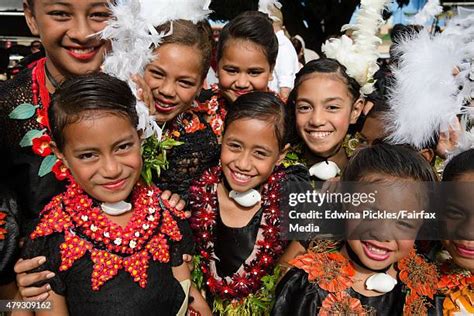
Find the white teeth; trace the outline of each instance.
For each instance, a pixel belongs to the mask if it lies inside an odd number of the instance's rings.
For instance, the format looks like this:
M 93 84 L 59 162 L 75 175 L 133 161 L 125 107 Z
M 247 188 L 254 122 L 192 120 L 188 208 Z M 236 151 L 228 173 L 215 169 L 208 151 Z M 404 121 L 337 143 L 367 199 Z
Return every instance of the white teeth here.
M 250 176 L 245 175 L 234 171 L 233 173 L 236 178 L 240 180 L 246 180 L 250 179 Z
M 377 248 L 371 245 L 367 244 L 366 243 L 367 248 L 372 252 L 377 254 L 381 254 L 382 255 L 387 254 L 388 251 L 380 248 Z
M 81 49 L 79 49 L 75 48 L 69 49 L 73 52 L 77 54 L 86 54 L 91 52 L 95 50 L 94 49 L 92 46 L 91 48 Z
M 311 137 L 316 138 L 324 138 L 330 135 L 333 132 L 310 132 Z

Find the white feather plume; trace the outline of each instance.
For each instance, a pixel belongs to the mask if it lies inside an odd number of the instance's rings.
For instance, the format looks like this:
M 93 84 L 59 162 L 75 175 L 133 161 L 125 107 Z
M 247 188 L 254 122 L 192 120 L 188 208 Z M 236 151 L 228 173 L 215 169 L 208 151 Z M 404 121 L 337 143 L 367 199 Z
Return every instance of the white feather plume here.
M 419 25 L 424 25 L 432 19 L 443 11 L 443 7 L 440 5 L 440 1 L 438 0 L 428 0 L 428 1 L 419 12 L 415 15 L 411 21 L 412 24 Z
M 379 29 L 383 22 L 382 13 L 384 9 L 391 1 L 389 0 L 361 0 L 360 10 L 354 25 L 344 25 L 341 31 L 352 30 L 352 39 L 344 35 L 340 38 L 336 39 L 331 39 L 322 45 L 322 50 L 327 57 L 336 59 L 347 68 L 348 75 L 355 79 L 361 86 L 361 94 L 366 95 L 372 93 L 374 84 L 373 75 L 378 69 L 377 60 L 379 56 L 377 49 L 381 43 L 381 39 L 377 35 Z
M 456 115 L 461 113 L 463 106 L 457 98 L 458 90 L 456 79 L 452 74 L 454 67 L 460 63 L 463 58 L 456 41 L 439 36 L 432 38 L 427 31 L 422 31 L 418 34 L 413 34 L 401 42 L 397 48 L 400 58 L 398 67 L 393 70 L 395 82 L 390 92 L 389 100 L 390 110 L 387 116 L 387 130 L 389 134 L 388 141 L 397 144 L 409 144 L 418 149 L 423 148 L 432 141 L 437 133 L 447 131 L 456 119 Z
M 112 51 L 104 58 L 103 71 L 127 82 L 136 95 L 136 87 L 131 77 L 136 74 L 142 75 L 146 66 L 155 58 L 153 51 L 159 44 L 164 36 L 170 34 L 159 34 L 154 27 L 180 19 L 189 20 L 195 23 L 206 18 L 209 13 L 210 0 L 119 0 L 110 5 L 113 17 L 109 21 L 107 27 L 100 33 L 101 37 L 111 41 Z M 146 106 L 139 101 L 136 108 L 139 115 L 139 127 L 144 131 L 143 135 L 147 137 L 155 134 L 161 138 L 161 130 L 148 113 Z
M 275 21 L 281 20 L 273 15 L 273 10 L 277 9 L 281 10 L 282 6 L 282 4 L 277 0 L 259 0 L 258 8 L 258 12 L 259 11 L 268 15 L 271 19 Z

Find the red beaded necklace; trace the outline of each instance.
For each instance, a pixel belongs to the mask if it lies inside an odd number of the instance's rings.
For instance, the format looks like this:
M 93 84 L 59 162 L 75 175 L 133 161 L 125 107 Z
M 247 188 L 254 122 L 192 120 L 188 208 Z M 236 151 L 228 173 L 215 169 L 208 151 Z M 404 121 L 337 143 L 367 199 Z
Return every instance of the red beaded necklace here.
M 218 276 L 216 271 L 214 246 L 216 218 L 218 210 L 217 187 L 222 178 L 222 171 L 220 167 L 214 167 L 204 173 L 202 177 L 190 187 L 190 206 L 193 212 L 191 219 L 191 227 L 195 234 L 198 251 L 201 257 L 200 268 L 205 277 L 207 286 L 212 294 L 224 299 L 240 299 L 258 291 L 262 283 L 262 277 L 271 273 L 278 259 L 283 252 L 285 243 L 280 237 L 280 189 L 286 175 L 284 171 L 275 171 L 263 187 L 262 197 L 263 217 L 257 235 L 257 239 L 252 254 L 232 277 L 224 279 Z
M 66 192 L 55 197 L 45 208 L 42 212 L 40 222 L 30 237 L 33 239 L 50 235 L 56 232 L 65 234 L 65 241 L 60 245 L 61 259 L 60 271 L 66 271 L 89 250 L 94 263 L 92 277 L 92 290 L 98 290 L 107 281 L 115 276 L 121 268 L 127 271 L 142 288 L 146 286 L 150 255 L 153 260 L 165 263 L 170 261 L 170 254 L 168 240 L 179 241 L 182 237 L 177 223 L 174 217 L 185 219 L 184 213 L 169 207 L 166 201 L 160 199 L 160 190 L 154 186 L 147 187 L 141 184 L 137 184 L 132 195 L 133 215 L 125 229 L 112 222 L 104 215 L 99 207 L 94 206 L 92 199 L 72 180 Z

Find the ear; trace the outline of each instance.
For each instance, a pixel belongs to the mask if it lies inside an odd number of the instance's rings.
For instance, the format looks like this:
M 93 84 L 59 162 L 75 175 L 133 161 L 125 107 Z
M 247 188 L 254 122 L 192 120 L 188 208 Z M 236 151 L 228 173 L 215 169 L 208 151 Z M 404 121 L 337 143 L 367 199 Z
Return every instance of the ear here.
M 284 148 L 281 151 L 279 155 L 279 157 L 277 161 L 276 165 L 280 165 L 286 156 L 287 153 L 290 148 L 290 144 L 286 144 Z
M 430 148 L 425 148 L 419 151 L 419 153 L 430 163 L 432 162 L 435 156 L 434 150 Z
M 356 100 L 352 107 L 350 119 L 350 124 L 355 124 L 361 113 L 364 107 L 364 100 L 360 98 Z
M 33 12 L 33 8 L 30 7 L 26 1 L 23 1 L 23 6 L 26 22 L 32 34 L 36 36 L 39 36 L 39 29 L 37 25 L 36 19 Z
M 52 151 L 56 156 L 59 160 L 61 160 L 66 167 L 69 168 L 69 166 L 67 160 L 66 160 L 64 155 L 59 149 L 54 141 L 51 141 L 50 144 L 49 144 Z

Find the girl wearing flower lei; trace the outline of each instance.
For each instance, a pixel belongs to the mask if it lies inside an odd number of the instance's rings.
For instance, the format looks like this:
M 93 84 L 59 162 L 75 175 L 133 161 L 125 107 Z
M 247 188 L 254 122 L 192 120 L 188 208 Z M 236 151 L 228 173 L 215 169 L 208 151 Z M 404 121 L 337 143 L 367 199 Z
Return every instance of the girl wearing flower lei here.
M 272 71 L 275 65 L 278 52 L 278 42 L 273 30 L 272 23 L 266 15 L 260 12 L 252 12 L 248 11 L 241 14 L 225 25 L 220 34 L 217 49 L 217 76 L 219 81 L 217 85 L 212 85 L 208 99 L 200 103 L 198 110 L 206 114 L 211 125 L 216 135 L 221 136 L 223 131 L 223 124 L 227 111 L 239 96 L 252 91 L 268 91 L 268 83 L 272 78 Z
M 55 276 L 50 282 L 54 312 L 76 314 L 132 312 L 145 315 L 158 311 L 171 315 L 185 312 L 187 305 L 185 280 L 190 277 L 188 267 L 182 260 L 182 254 L 192 252 L 192 242 L 184 221 L 184 213 L 170 207 L 160 196 L 161 191 L 154 185 L 148 186 L 139 181 L 142 164 L 139 135 L 136 126 L 138 118 L 135 106 L 136 100 L 127 84 L 119 79 L 103 74 L 95 74 L 65 81 L 55 95 L 48 112 L 54 141 L 51 146 L 57 157 L 61 159 L 71 173 L 70 182 L 65 192 L 53 198 L 42 212 L 40 220 L 23 250 L 24 259 L 44 254 L 48 259 L 43 268 L 54 272 Z
M 195 258 L 194 280 L 197 286 L 206 292 L 207 298 L 216 313 L 228 315 L 268 315 L 273 301 L 273 292 L 278 276 L 277 261 L 284 251 L 287 243 L 282 239 L 281 223 L 283 188 L 305 191 L 311 188 L 302 175 L 299 179 L 278 165 L 283 158 L 288 147 L 284 136 L 287 127 L 284 104 L 272 93 L 264 92 L 252 92 L 238 98 L 228 112 L 226 118 L 221 150 L 221 164 L 205 172 L 190 188 L 191 227 L 194 233 L 199 256 Z M 258 141 L 254 136 L 259 134 Z
M 441 204 L 443 217 L 441 223 L 442 233 L 446 240 L 441 241 L 444 249 L 438 256 L 439 268 L 441 277 L 438 286 L 438 293 L 434 308 L 433 314 L 441 315 L 465 315 L 474 313 L 474 238 L 472 230 L 472 221 L 473 215 L 472 206 L 472 192 L 474 180 L 474 150 L 472 148 L 453 157 L 446 166 L 443 173 L 443 185 L 441 194 L 444 198 Z
M 421 226 L 421 221 L 411 222 L 384 221 L 375 225 L 373 220 L 347 220 L 346 225 L 346 240 L 342 244 L 325 240 L 319 240 L 310 245 L 307 253 L 289 261 L 294 267 L 283 278 L 277 288 L 277 296 L 272 315 L 328 315 L 352 313 L 359 315 L 421 315 L 418 310 L 414 311 L 413 306 L 426 308 L 418 302 L 428 303 L 436 291 L 437 275 L 435 266 L 428 263 L 413 250 L 415 237 Z M 407 207 L 424 209 L 424 188 L 418 186 L 416 181 L 435 181 L 436 177 L 428 164 L 421 156 L 411 149 L 379 143 L 358 151 L 348 164 L 342 177 L 343 181 L 357 181 L 356 189 L 365 192 L 378 191 L 375 203 L 377 209 L 398 211 Z M 398 199 L 397 194 L 404 196 L 404 200 Z

